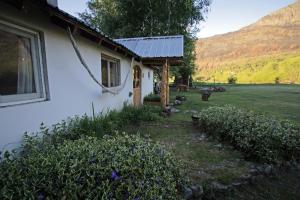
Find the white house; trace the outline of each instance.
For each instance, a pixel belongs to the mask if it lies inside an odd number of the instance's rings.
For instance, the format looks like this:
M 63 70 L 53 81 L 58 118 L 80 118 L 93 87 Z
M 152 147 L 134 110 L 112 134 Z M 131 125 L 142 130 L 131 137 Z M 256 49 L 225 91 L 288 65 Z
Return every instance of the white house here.
M 153 66 L 160 65 L 160 61 L 168 59 L 170 64 L 178 62 L 183 56 L 183 36 L 176 36 L 112 40 L 86 25 L 79 20 L 58 9 L 56 0 L 24 0 L 20 1 L 10 0 L 0 0 L 0 149 L 15 146 L 21 141 L 22 136 L 25 131 L 38 131 L 41 122 L 49 126 L 62 120 L 77 115 L 91 115 L 93 105 L 96 112 L 122 108 L 124 102 L 136 105 L 141 104 L 144 97 L 153 91 Z M 82 64 L 70 40 L 67 29 L 70 29 L 84 60 L 89 68 L 90 74 Z M 137 49 L 131 45 L 130 41 L 140 42 L 143 48 Z M 169 45 L 175 45 L 178 51 L 172 51 Z M 92 76 L 106 88 L 101 87 L 93 80 Z M 147 56 L 145 52 L 153 52 Z M 163 41 L 167 41 L 162 47 Z

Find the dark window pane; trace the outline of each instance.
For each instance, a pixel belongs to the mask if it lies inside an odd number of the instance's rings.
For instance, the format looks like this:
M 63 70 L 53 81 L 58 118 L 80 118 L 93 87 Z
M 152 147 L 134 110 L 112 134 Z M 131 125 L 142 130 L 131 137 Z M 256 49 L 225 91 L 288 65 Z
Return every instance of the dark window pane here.
M 30 39 L 2 30 L 0 30 L 0 95 L 11 95 L 16 94 L 35 93 L 36 91 L 34 77 L 32 57 L 31 48 L 31 43 Z
M 102 80 L 102 84 L 107 87 L 108 87 L 108 70 L 107 72 L 108 66 L 108 62 L 105 60 L 101 60 L 101 66 Z

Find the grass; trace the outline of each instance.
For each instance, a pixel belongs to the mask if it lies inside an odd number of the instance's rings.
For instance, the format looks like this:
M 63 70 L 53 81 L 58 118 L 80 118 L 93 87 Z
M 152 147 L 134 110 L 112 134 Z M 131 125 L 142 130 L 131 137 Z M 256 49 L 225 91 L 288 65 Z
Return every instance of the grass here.
M 284 54 L 272 56 L 266 56 L 251 58 L 236 60 L 227 63 L 221 64 L 217 68 L 208 70 L 200 73 L 195 77 L 204 76 L 204 79 L 210 78 L 210 81 L 216 80 L 214 81 L 220 82 L 227 83 L 228 79 L 231 75 L 235 75 L 238 83 L 274 83 L 277 77 L 281 83 L 287 82 L 300 83 L 300 56 L 298 52 L 294 54 Z
M 287 119 L 293 122 L 300 127 L 300 85 L 226 85 L 225 87 L 227 91 L 222 93 L 213 93 L 210 98 L 208 102 L 201 101 L 201 96 L 198 90 L 195 89 L 185 93 L 180 93 L 173 91 L 171 94 L 171 99 L 174 99 L 176 95 L 184 95 L 187 97 L 187 101 L 179 109 L 186 110 L 196 110 L 198 111 L 206 107 L 216 105 L 224 105 L 229 104 L 233 105 L 237 107 L 243 108 L 268 115 L 271 115 L 279 119 L 283 120 Z M 187 114 L 176 116 L 176 120 L 189 120 L 190 114 L 186 113 Z
M 199 183 L 204 184 L 213 180 L 226 184 L 231 182 L 247 172 L 251 163 L 244 160 L 243 156 L 229 146 L 223 144 L 222 148 L 218 147 L 219 143 L 209 137 L 205 137 L 199 130 L 194 128 L 191 122 L 191 116 L 193 111 L 198 111 L 209 106 L 218 105 L 232 104 L 238 107 L 253 110 L 256 112 L 274 116 L 280 119 L 289 119 L 300 126 L 300 85 L 226 85 L 227 91 L 222 93 L 213 93 L 208 102 L 202 101 L 198 89 L 193 89 L 188 92 L 178 92 L 171 89 L 171 102 L 175 100 L 176 95 L 184 95 L 188 98 L 182 105 L 177 107 L 180 111 L 171 117 L 154 124 L 146 123 L 139 126 L 133 126 L 125 130 L 134 133 L 138 132 L 142 135 L 149 137 L 153 140 L 162 144 L 169 150 L 183 163 L 183 168 L 187 175 L 193 183 Z
M 217 142 L 203 137 L 203 134 L 193 127 L 192 122 L 181 123 L 172 119 L 166 120 L 158 124 L 145 124 L 138 127 L 132 127 L 133 134 L 137 131 L 142 135 L 148 137 L 164 146 L 168 150 L 178 159 L 182 162 L 184 171 L 192 182 L 193 183 L 200 183 L 204 184 L 210 181 L 215 180 L 225 184 L 230 182 L 239 177 L 246 172 L 249 166 L 249 162 L 244 161 L 242 155 L 238 152 L 231 149 L 225 146 L 221 148 L 219 147 Z

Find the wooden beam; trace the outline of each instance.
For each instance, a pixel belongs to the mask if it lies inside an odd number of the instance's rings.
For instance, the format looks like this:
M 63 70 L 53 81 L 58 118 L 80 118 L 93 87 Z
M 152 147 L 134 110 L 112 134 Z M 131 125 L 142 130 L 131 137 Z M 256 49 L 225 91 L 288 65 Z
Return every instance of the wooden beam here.
M 98 42 L 99 45 L 101 45 L 103 40 L 103 38 L 100 38 Z
M 166 104 L 169 105 L 169 73 L 170 67 L 168 62 L 167 69 L 167 76 L 166 91 Z
M 161 91 L 161 105 L 162 109 L 166 109 L 167 101 L 167 83 L 168 75 L 167 71 L 168 67 L 168 60 L 166 60 L 162 68 L 162 74 Z

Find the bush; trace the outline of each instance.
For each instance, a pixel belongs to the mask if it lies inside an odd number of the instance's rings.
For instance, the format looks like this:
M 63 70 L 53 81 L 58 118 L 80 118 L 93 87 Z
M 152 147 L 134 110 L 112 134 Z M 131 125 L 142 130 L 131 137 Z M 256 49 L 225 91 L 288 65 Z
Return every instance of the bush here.
M 71 140 L 75 140 L 80 138 L 85 135 L 89 136 L 93 136 L 101 138 L 105 135 L 109 135 L 113 133 L 118 130 L 126 129 L 126 126 L 133 125 L 138 125 L 144 122 L 155 121 L 159 119 L 159 114 L 160 108 L 152 106 L 147 106 L 135 107 L 127 105 L 124 105 L 123 109 L 120 112 L 116 111 L 111 111 L 106 114 L 100 114 L 92 117 L 85 115 L 81 117 L 77 116 L 63 121 L 54 125 L 50 128 L 45 127 L 42 123 L 40 134 L 44 137 L 44 140 L 49 141 L 53 144 L 60 143 L 66 139 Z
M 211 134 L 215 137 L 222 141 L 228 141 L 238 149 L 244 152 L 245 156 L 251 158 L 267 162 L 281 162 L 285 160 L 297 160 L 300 156 L 300 136 L 299 129 L 289 122 L 287 121 L 280 121 L 268 116 L 260 115 L 230 106 L 219 107 L 210 107 L 201 111 L 200 115 L 200 120 L 201 128 Z
M 159 94 L 150 94 L 144 97 L 144 101 L 155 102 L 160 102 L 161 100 L 161 98 Z
M 237 78 L 234 76 L 232 75 L 228 77 L 228 83 L 231 84 L 236 84 Z
M 27 146 L 27 152 L 21 156 L 14 154 L 10 154 L 6 153 L 0 164 L 0 199 L 121 199 L 175 199 L 178 194 L 177 189 L 180 183 L 180 174 L 178 165 L 168 152 L 161 147 L 137 136 L 130 136 L 124 134 L 113 137 L 111 136 L 101 140 L 94 137 L 87 137 L 79 139 L 75 141 L 67 140 L 57 146 L 51 145 L 45 145 L 41 146 L 37 145 L 40 141 L 35 138 L 27 137 L 25 145 Z

